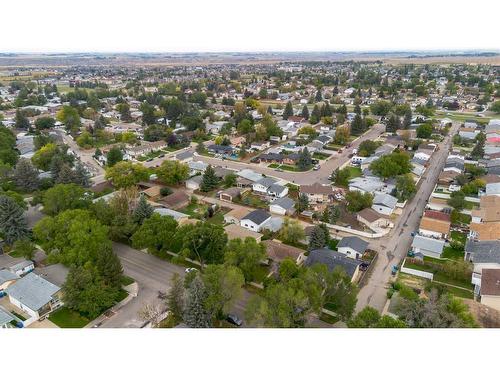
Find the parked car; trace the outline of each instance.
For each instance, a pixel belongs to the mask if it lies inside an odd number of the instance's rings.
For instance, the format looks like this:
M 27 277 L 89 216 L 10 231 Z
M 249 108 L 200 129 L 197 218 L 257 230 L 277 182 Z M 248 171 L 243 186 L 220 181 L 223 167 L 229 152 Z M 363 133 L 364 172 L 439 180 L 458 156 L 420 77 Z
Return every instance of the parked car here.
M 186 268 L 185 273 L 189 273 L 195 271 L 197 271 L 197 269 L 192 267 L 188 268 Z
M 317 171 L 318 170 L 321 168 L 320 165 L 315 165 L 313 168 L 313 170 Z
M 243 322 L 237 315 L 233 314 L 229 314 L 226 319 L 226 321 L 239 327 L 240 326 L 244 323 Z

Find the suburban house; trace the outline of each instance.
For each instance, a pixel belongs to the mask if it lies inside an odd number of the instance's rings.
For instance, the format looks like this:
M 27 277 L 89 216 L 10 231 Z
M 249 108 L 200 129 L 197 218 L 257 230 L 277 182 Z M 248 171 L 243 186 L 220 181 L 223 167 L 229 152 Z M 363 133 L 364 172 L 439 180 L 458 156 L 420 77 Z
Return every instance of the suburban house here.
M 218 195 L 219 199 L 224 201 L 231 202 L 236 198 L 240 196 L 241 194 L 241 189 L 236 187 L 231 187 L 219 192 L 218 191 Z
M 160 207 L 154 209 L 154 212 L 157 213 L 162 216 L 169 216 L 179 222 L 190 217 L 188 215 L 171 209 Z
M 444 239 L 448 238 L 449 233 L 451 224 L 450 215 L 443 212 L 437 211 L 428 210 L 424 212 L 424 215 L 420 223 L 419 230 L 420 235 L 428 237 L 440 239 Z
M 337 251 L 345 255 L 350 258 L 357 259 L 361 258 L 367 249 L 369 243 L 355 236 L 349 236 L 341 239 L 337 246 Z
M 500 269 L 500 241 L 469 241 L 466 242 L 464 259 L 473 263 L 474 267 L 472 277 L 472 282 L 476 287 L 477 290 L 481 284 L 481 274 L 484 269 Z
M 33 273 L 30 273 L 25 276 L 6 289 L 10 302 L 14 305 L 27 313 L 34 319 L 38 319 L 48 314 L 62 305 L 61 296 L 61 288 L 53 284 L 41 277 Z
M 426 237 L 420 235 L 416 235 L 413 240 L 411 247 L 415 254 L 421 253 L 425 256 L 436 258 L 440 258 L 443 251 L 445 245 L 445 241 Z
M 332 186 L 328 185 L 324 185 L 317 183 L 310 185 L 300 185 L 300 193 L 305 194 L 308 198 L 310 203 L 319 203 L 328 202 L 333 194 Z
M 255 232 L 259 232 L 267 222 L 271 220 L 271 215 L 266 211 L 262 209 L 258 209 L 251 212 L 244 217 L 240 221 L 240 225 L 243 227 Z
M 469 228 L 470 228 L 469 238 L 476 239 L 481 241 L 496 240 L 500 239 L 500 196 L 492 195 L 483 195 L 480 199 L 480 209 L 472 210 L 471 214 L 472 218 Z
M 200 175 L 196 175 L 185 181 L 185 184 L 186 188 L 192 191 L 197 190 L 199 190 L 203 179 L 203 176 Z
M 394 189 L 395 185 L 391 183 L 382 181 L 379 177 L 370 176 L 366 177 L 357 177 L 350 180 L 349 185 L 349 191 L 359 191 L 363 193 L 369 193 L 373 194 L 377 192 L 391 193 Z
M 304 257 L 304 250 L 288 245 L 276 240 L 267 240 L 262 242 L 266 247 L 267 257 L 271 260 L 276 263 L 281 263 L 284 259 L 289 258 L 293 259 L 297 264 L 303 263 Z
M 361 261 L 347 257 L 346 255 L 330 249 L 326 248 L 322 249 L 311 250 L 304 263 L 305 266 L 312 266 L 315 264 L 325 264 L 331 273 L 336 267 L 341 267 L 350 277 L 351 281 L 355 281 L 357 279 L 359 272 L 359 267 L 362 263 Z
M 252 184 L 252 190 L 259 193 L 268 195 L 268 196 L 276 198 L 282 198 L 288 194 L 288 187 L 278 184 L 278 181 L 276 179 L 269 177 L 265 177 L 260 179 Z
M 281 215 L 292 215 L 295 211 L 295 201 L 292 199 L 287 197 L 283 197 L 277 199 L 269 205 L 270 212 L 275 213 Z
M 357 220 L 369 228 L 375 231 L 379 229 L 386 228 L 390 228 L 394 226 L 394 223 L 390 219 L 386 217 L 381 215 L 372 209 L 370 208 L 366 208 L 357 213 Z
M 253 238 L 258 242 L 260 242 L 263 235 L 259 233 L 245 228 L 239 225 L 235 224 L 232 224 L 225 226 L 224 229 L 228 237 L 228 240 L 236 239 L 237 238 L 244 239 L 248 237 L 252 237 Z
M 34 270 L 34 265 L 33 261 L 29 260 L 23 260 L 8 267 L 9 271 L 21 277 L 25 275 Z
M 462 173 L 465 169 L 464 164 L 464 159 L 461 157 L 454 155 L 450 155 L 447 159 L 445 165 L 443 169 L 443 171 L 454 171 L 458 173 Z
M 158 202 L 159 203 L 166 207 L 174 210 L 182 208 L 188 205 L 190 200 L 190 198 L 187 194 L 180 190 L 176 190 L 178 191 L 175 191 L 171 194 L 167 196 L 161 198 Z
M 382 193 L 375 193 L 373 201 L 371 208 L 378 213 L 384 215 L 389 216 L 394 212 L 398 199 L 388 194 Z
M 481 284 L 480 289 L 481 303 L 487 306 L 495 309 L 500 311 L 500 269 L 483 269 L 481 277 Z
M 3 328 L 13 328 L 17 325 L 16 323 L 18 322 L 18 318 L 5 309 L 1 306 L 0 307 L 0 329 Z
M 18 275 L 6 269 L 1 269 L 0 272 L 0 292 L 4 291 L 6 289 L 12 284 L 20 278 Z
M 239 207 L 230 211 L 224 215 L 224 222 L 227 223 L 231 223 L 239 225 L 242 218 L 249 214 L 252 211 L 248 208 L 243 207 Z
M 228 145 L 228 146 L 214 144 L 210 144 L 212 145 L 207 146 L 207 151 L 210 153 L 216 154 L 227 155 L 228 156 L 233 154 L 235 152 L 234 151 L 233 147 Z
M 208 164 L 201 161 L 191 161 L 187 163 L 190 170 L 190 175 L 192 176 L 198 174 L 203 173 L 208 166 Z

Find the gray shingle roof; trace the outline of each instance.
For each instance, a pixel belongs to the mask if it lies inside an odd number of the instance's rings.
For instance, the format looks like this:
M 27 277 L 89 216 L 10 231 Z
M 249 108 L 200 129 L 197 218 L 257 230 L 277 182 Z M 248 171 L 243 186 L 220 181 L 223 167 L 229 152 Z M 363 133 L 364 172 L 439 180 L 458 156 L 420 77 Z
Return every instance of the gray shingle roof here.
M 269 177 L 265 177 L 255 182 L 257 184 L 259 184 L 267 188 L 271 187 L 273 185 L 278 181 L 273 178 Z
M 355 236 L 349 236 L 341 239 L 337 246 L 338 247 L 347 247 L 351 248 L 357 252 L 363 254 L 366 250 L 369 244 L 369 243 Z
M 272 184 L 268 189 L 269 194 L 270 193 L 280 194 L 288 187 L 280 185 L 276 184 Z
M 356 270 L 362 262 L 354 259 L 349 258 L 345 255 L 336 251 L 325 248 L 321 249 L 312 250 L 309 254 L 305 262 L 305 266 L 311 266 L 318 263 L 324 264 L 328 267 L 329 271 L 333 271 L 338 266 L 342 267 L 348 275 L 352 278 Z
M 61 288 L 33 273 L 28 274 L 6 289 L 7 294 L 32 310 L 37 311 L 42 307 L 52 300 L 54 294 L 58 292 Z
M 15 316 L 14 315 L 10 313 L 1 306 L 0 307 L 0 327 L 5 324 L 10 322 L 14 320 L 17 320 Z
M 373 204 L 386 206 L 387 207 L 393 209 L 395 208 L 398 201 L 397 198 L 394 197 L 388 194 L 382 193 L 376 193 L 373 200 Z
M 1 271 L 0 269 L 0 284 L 2 284 L 5 282 L 13 280 L 19 279 L 19 276 L 16 274 L 6 269 L 2 269 Z
M 16 272 L 21 270 L 28 266 L 33 265 L 33 262 L 30 260 L 24 260 L 9 267 L 9 270 L 13 272 Z
M 500 263 L 500 241 L 467 241 L 465 248 L 466 252 L 473 254 L 472 259 L 474 263 Z
M 251 212 L 241 219 L 242 220 L 249 220 L 253 222 L 258 225 L 262 224 L 262 223 L 272 216 L 266 211 L 262 209 L 258 209 Z
M 288 210 L 294 207 L 295 205 L 295 201 L 290 198 L 287 197 L 283 197 L 276 200 L 272 203 L 272 205 L 276 205 L 285 209 L 286 210 Z
M 413 240 L 412 244 L 412 248 L 421 249 L 430 251 L 434 253 L 441 254 L 443 250 L 445 243 L 444 241 L 430 238 L 418 235 L 416 235 Z

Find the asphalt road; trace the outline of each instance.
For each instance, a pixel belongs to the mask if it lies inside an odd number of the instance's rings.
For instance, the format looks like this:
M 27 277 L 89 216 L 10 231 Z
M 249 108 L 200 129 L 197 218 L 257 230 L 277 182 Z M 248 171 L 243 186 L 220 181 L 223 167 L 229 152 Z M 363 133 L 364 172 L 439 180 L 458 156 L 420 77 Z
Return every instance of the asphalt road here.
M 349 155 L 349 150 L 344 150 L 343 154 L 337 154 L 321 164 L 321 169 L 316 171 L 312 170 L 305 172 L 295 172 L 279 171 L 252 163 L 245 163 L 208 157 L 199 155 L 193 158 L 197 161 L 203 161 L 214 166 L 220 166 L 232 169 L 239 170 L 248 168 L 260 173 L 278 178 L 301 185 L 305 184 L 309 185 L 318 182 L 325 184 L 329 183 L 328 178 L 334 170 L 340 167 L 350 160 Z M 375 124 L 370 130 L 354 141 L 352 143 L 350 150 L 357 148 L 362 141 L 369 139 L 373 140 L 383 133 L 385 129 L 384 124 Z
M 381 312 L 387 300 L 386 294 L 388 283 L 391 278 L 391 272 L 392 266 L 400 264 L 410 248 L 413 237 L 411 235 L 412 232 L 417 231 L 421 217 L 448 155 L 452 137 L 458 129 L 460 124 L 454 122 L 453 126 L 445 140 L 439 145 L 440 149 L 434 153 L 430 161 L 429 166 L 419 184 L 417 194 L 407 205 L 389 235 L 377 240 L 370 241 L 370 247 L 378 251 L 379 255 L 368 283 L 359 291 L 356 311 L 359 311 L 369 304 Z
M 154 256 L 134 249 L 126 245 L 114 243 L 113 248 L 121 261 L 125 274 L 135 279 L 139 287 L 137 296 L 119 310 L 111 317 L 104 322 L 100 327 L 109 328 L 138 328 L 145 324 L 143 320 L 138 317 L 139 313 L 145 304 L 162 302 L 158 299 L 158 291 L 167 292 L 171 285 L 172 276 L 176 273 L 182 276 L 185 274 L 185 268 L 160 259 Z M 237 314 L 240 318 L 244 317 L 245 306 L 251 294 L 244 289 L 242 296 L 235 304 L 231 312 Z

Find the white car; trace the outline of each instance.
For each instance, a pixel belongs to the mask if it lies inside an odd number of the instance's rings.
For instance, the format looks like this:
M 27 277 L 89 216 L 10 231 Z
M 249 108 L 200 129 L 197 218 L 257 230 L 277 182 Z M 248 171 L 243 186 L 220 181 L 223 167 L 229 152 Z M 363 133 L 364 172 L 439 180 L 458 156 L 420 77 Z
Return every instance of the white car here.
M 185 273 L 190 273 L 194 271 L 197 271 L 197 269 L 192 267 L 188 268 L 186 268 Z

